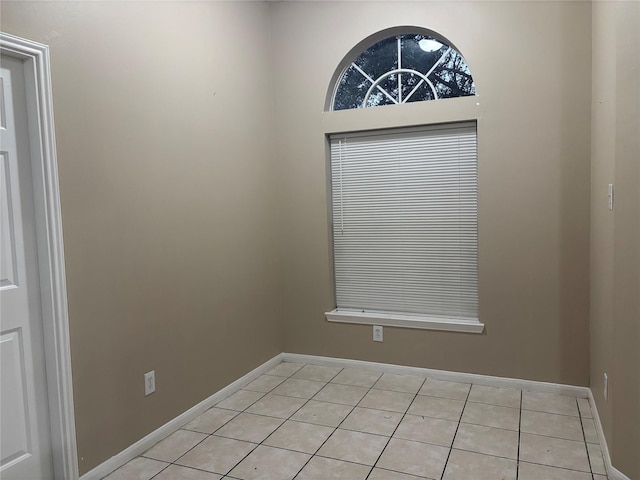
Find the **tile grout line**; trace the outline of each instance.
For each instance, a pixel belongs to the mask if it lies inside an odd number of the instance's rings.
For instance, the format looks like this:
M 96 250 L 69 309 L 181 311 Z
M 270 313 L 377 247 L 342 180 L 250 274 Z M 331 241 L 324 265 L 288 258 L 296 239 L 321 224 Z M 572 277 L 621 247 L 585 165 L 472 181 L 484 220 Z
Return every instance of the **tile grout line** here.
M 301 409 L 307 405 L 308 401 L 313 401 L 332 404 L 346 407 L 357 408 L 365 410 L 372 410 L 391 413 L 402 413 L 397 411 L 368 407 L 357 405 L 354 406 L 342 403 L 328 402 L 311 398 L 299 408 Z M 522 432 L 535 437 L 543 437 L 551 439 L 562 440 L 569 442 L 575 442 L 580 443 L 584 440 L 576 440 L 572 438 L 535 433 Z M 518 430 L 479 423 L 475 423 L 467 421 L 458 421 L 467 425 L 491 428 L 497 430 L 501 430 L 507 432 L 518 432 Z M 283 420 L 282 417 L 276 417 L 272 415 L 260 414 L 224 409 L 230 411 L 240 414 L 242 413 L 274 419 Z M 284 420 L 289 420 L 309 425 L 322 426 L 335 428 L 331 426 L 298 419 L 293 419 L 290 417 Z M 441 420 L 456 421 L 424 414 L 420 414 L 419 416 L 430 419 Z M 183 430 L 195 433 L 199 433 L 207 435 L 214 435 L 199 431 L 182 427 L 177 430 Z M 439 446 L 441 445 L 420 440 L 410 440 L 415 442 Z M 369 433 L 346 427 L 341 427 L 345 430 L 364 433 Z M 302 400 L 306 400 L 299 397 L 295 397 L 273 394 L 273 395 Z M 514 458 L 491 454 L 482 454 L 496 457 L 505 458 Z M 432 397 L 444 400 L 457 400 L 444 397 Z M 229 438 L 233 439 L 233 437 L 226 437 L 222 435 L 216 435 L 223 438 Z M 597 443 L 591 442 L 587 442 L 587 444 L 598 445 Z M 388 436 L 383 434 L 373 434 L 375 435 Z M 235 417 L 230 419 L 227 423 L 234 419 Z M 396 392 L 399 393 L 408 393 L 406 392 Z M 211 407 L 215 409 L 220 407 Z M 564 467 L 555 467 L 559 469 Z M 525 462 L 528 463 L 536 463 L 534 462 Z M 473 452 L 471 449 L 467 451 Z M 151 457 L 144 457 L 149 458 L 154 459 Z
M 420 390 L 427 380 L 425 377 L 415 393 L 413 398 L 406 408 L 400 420 L 389 437 L 387 441 L 381 451 L 376 460 L 373 464 L 369 473 L 365 478 L 365 480 L 368 480 L 376 466 L 386 449 L 397 430 L 402 422 L 406 416 L 409 409 L 416 399 Z M 382 378 L 383 374 L 378 378 Z M 370 390 L 373 390 L 373 386 L 372 386 Z M 405 473 L 403 472 L 397 472 L 400 473 Z M 395 413 L 400 413 L 399 411 Z M 395 471 L 396 470 L 390 470 Z
M 576 406 L 578 410 L 579 418 L 582 432 L 583 436 L 584 444 L 585 449 L 588 463 L 591 476 L 592 479 L 595 479 L 595 474 L 592 467 L 589 452 L 588 445 L 586 439 L 586 435 L 584 431 L 584 426 L 582 417 L 582 413 L 579 406 L 578 399 L 576 399 Z
M 520 407 L 519 411 L 518 432 L 517 457 L 516 460 L 516 480 L 518 480 L 519 476 L 520 458 L 520 448 L 521 438 L 522 418 L 523 396 L 523 392 L 521 389 L 520 394 Z
M 453 447 L 460 425 L 462 422 L 462 417 L 466 408 L 472 389 L 474 384 L 472 382 L 468 391 L 465 400 L 456 428 L 456 430 L 452 439 L 448 454 L 443 469 L 440 479 L 443 479 L 446 471 L 451 454 L 453 450 Z

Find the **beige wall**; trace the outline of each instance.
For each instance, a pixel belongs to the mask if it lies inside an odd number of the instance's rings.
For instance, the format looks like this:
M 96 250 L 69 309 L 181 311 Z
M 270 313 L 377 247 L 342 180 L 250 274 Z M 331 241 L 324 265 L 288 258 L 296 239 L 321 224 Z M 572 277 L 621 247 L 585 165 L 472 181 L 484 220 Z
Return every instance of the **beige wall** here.
M 640 2 L 593 2 L 593 62 L 591 248 L 591 387 L 596 400 L 614 466 L 631 478 L 640 478 L 640 343 L 640 54 Z M 612 212 L 606 208 L 606 190 L 609 183 L 615 184 L 615 207 Z M 606 402 L 603 393 L 603 375 L 606 371 L 609 377 L 609 394 Z
M 615 31 L 615 2 L 593 2 L 593 37 L 592 118 L 591 205 L 590 299 L 590 352 L 591 372 L 590 385 L 598 404 L 599 414 L 603 422 L 606 436 L 610 438 L 611 403 L 603 403 L 603 374 L 611 369 L 604 361 L 612 356 L 612 321 L 613 269 L 613 215 L 607 208 L 607 184 L 614 183 L 615 127 L 615 106 L 616 56 L 611 54 L 611 46 L 616 44 Z
M 265 53 L 269 40 L 268 6 L 264 3 L 172 2 L 2 2 L 2 31 L 50 44 L 67 275 L 76 421 L 81 472 L 87 471 L 283 350 L 279 319 L 280 301 L 274 179 L 271 151 L 269 63 Z M 157 392 L 143 397 L 143 373 L 155 368 Z
M 285 351 L 305 353 L 582 385 L 588 385 L 590 105 L 591 85 L 591 4 L 574 2 L 394 2 L 392 9 L 379 2 L 287 2 L 271 4 L 276 127 L 276 153 L 279 163 L 280 218 L 284 289 Z M 384 343 L 372 343 L 370 326 L 330 324 L 322 314 L 335 307 L 331 274 L 329 220 L 327 214 L 327 151 L 325 133 L 438 122 L 478 118 L 479 166 L 479 273 L 480 318 L 487 328 L 483 335 L 386 328 Z M 383 29 L 400 25 L 415 25 L 435 30 L 453 42 L 467 59 L 477 85 L 479 97 L 364 110 L 322 113 L 330 79 L 344 55 L 363 39 Z
M 633 127 L 634 111 L 623 101 L 633 90 L 627 80 L 620 80 L 612 94 L 609 76 L 624 54 L 638 54 L 631 35 L 615 59 L 598 48 L 622 37 L 609 22 L 618 22 L 630 32 L 632 18 L 594 6 L 593 28 L 603 40 L 594 44 L 594 99 L 591 103 L 591 4 L 580 2 L 394 2 L 391 10 L 381 2 L 1 2 L 1 30 L 50 44 L 68 282 L 80 472 L 85 472 L 282 350 L 581 385 L 589 384 L 589 306 L 592 312 L 592 382 L 616 462 L 633 474 L 634 430 L 625 427 L 626 417 L 638 422 L 637 394 L 628 381 L 639 374 L 624 361 L 638 361 L 638 334 L 628 288 L 615 298 L 612 291 L 634 272 L 625 260 L 633 248 L 633 210 L 617 210 L 615 223 L 597 201 L 597 191 L 614 179 L 620 192 L 633 191 L 633 145 L 628 147 L 621 124 Z M 322 313 L 334 307 L 327 202 L 327 133 L 458 120 L 478 119 L 480 183 L 479 204 L 480 317 L 487 327 L 483 335 L 386 328 L 384 343 L 372 343 L 370 327 L 327 323 Z M 345 54 L 368 35 L 399 24 L 431 28 L 451 40 L 467 58 L 478 87 L 478 97 L 356 111 L 323 112 L 330 79 Z M 146 399 L 142 394 L 142 374 L 155 368 L 159 391 Z M 603 371 L 612 372 L 612 401 L 603 404 L 598 383 Z M 594 201 L 589 209 L 591 175 Z M 613 417 L 613 405 L 625 413 Z

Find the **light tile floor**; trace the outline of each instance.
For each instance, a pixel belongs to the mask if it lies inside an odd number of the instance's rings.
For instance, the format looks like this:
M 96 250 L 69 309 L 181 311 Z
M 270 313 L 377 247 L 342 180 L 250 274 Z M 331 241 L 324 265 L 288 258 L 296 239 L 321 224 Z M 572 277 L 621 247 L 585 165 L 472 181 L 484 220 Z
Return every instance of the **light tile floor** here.
M 283 362 L 195 419 L 110 475 L 104 480 L 214 480 L 229 479 L 252 480 L 420 480 L 606 480 L 603 458 L 588 400 L 571 397 L 381 373 L 372 371 Z

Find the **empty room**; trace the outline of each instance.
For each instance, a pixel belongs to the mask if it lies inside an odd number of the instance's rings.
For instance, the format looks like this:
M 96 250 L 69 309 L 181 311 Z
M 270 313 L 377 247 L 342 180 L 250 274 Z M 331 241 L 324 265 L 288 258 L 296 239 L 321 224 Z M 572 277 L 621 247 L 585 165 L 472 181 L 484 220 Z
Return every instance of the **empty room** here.
M 640 480 L 640 3 L 636 1 L 224 1 L 204 0 L 58 1 L 4 0 L 0 3 L 1 261 L 0 297 L 1 411 L 0 478 L 11 480 Z

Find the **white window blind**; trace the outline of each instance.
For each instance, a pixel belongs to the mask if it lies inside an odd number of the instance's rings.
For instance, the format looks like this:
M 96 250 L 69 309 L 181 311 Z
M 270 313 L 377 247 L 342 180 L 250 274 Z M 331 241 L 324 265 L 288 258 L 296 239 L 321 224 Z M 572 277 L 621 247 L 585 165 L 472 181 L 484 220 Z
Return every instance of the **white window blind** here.
M 471 123 L 331 136 L 332 213 L 337 311 L 386 312 L 478 321 L 477 268 L 477 156 L 476 125 Z

